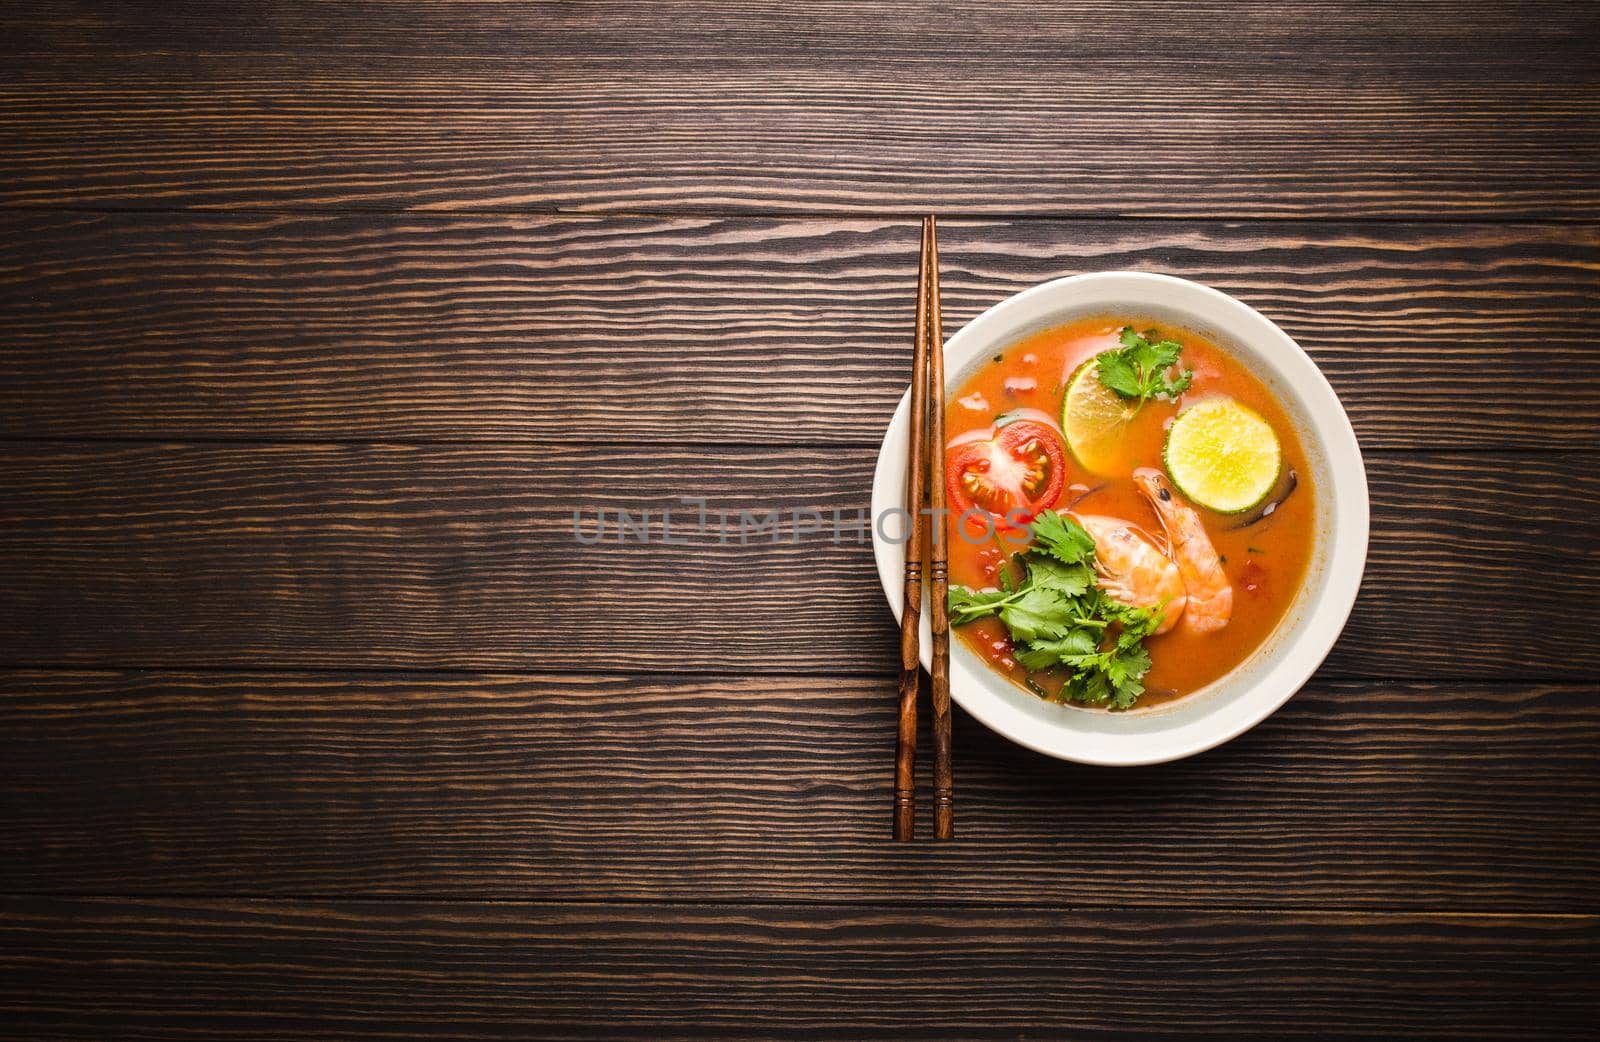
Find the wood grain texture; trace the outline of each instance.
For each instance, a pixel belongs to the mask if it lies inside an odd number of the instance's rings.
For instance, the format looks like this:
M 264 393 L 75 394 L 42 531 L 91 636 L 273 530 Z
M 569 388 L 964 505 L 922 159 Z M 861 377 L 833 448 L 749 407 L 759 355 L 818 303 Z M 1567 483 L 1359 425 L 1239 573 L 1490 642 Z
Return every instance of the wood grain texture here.
M 467 58 L 74 51 L 11 56 L 0 95 L 0 206 L 601 211 L 1272 217 L 1294 216 L 1595 218 L 1600 212 L 1600 95 L 1594 61 L 1554 62 L 1533 43 L 1513 51 L 1527 60 L 1460 74 L 1447 52 L 1394 63 L 1183 61 L 1188 41 L 1163 53 L 1169 74 L 1154 73 L 1149 49 L 1084 57 L 1068 52 L 1017 63 L 1012 54 L 974 51 L 969 58 L 751 56 L 729 49 L 704 58 L 588 56 L 577 46 L 559 58 Z M 1561 23 L 1582 33 L 1588 20 Z
M 8 838 L 0 891 L 17 893 L 426 895 L 553 900 L 719 900 L 1119 907 L 1228 907 L 1600 912 L 1600 706 L 1595 686 L 1315 682 L 1256 730 L 1202 757 L 1163 767 L 1109 771 L 1064 764 L 1020 751 L 958 711 L 955 722 L 960 808 L 958 843 L 904 847 L 888 842 L 895 705 L 893 679 L 177 673 L 7 672 L 0 677 L 0 831 Z
M 1024 59 L 1160 57 L 1166 71 L 1181 63 L 1262 65 L 1319 63 L 1342 69 L 1414 68 L 1449 54 L 1449 73 L 1551 78 L 1583 76 L 1582 60 L 1593 55 L 1594 11 L 1582 1 L 1483 0 L 1467 7 L 1447 0 L 1419 0 L 1401 5 L 1372 0 L 1318 0 L 1292 5 L 1262 0 L 1207 6 L 1181 0 L 1089 0 L 1071 5 L 1005 0 L 958 8 L 915 0 L 819 0 L 800 9 L 777 0 L 744 0 L 736 4 L 636 4 L 626 0 L 517 4 L 488 0 L 351 0 L 335 4 L 290 0 L 250 8 L 220 0 L 132 0 L 111 6 L 89 0 L 37 0 L 0 9 L 0 53 L 146 49 L 172 53 L 379 54 L 421 58 L 481 56 L 562 59 L 578 55 L 626 60 L 645 58 L 703 59 L 731 55 L 877 60 L 933 56 L 951 62 L 998 54 Z
M 835 543 L 834 510 L 848 523 L 867 508 L 872 449 L 721 450 L 571 446 L 210 446 L 18 443 L 0 461 L 0 561 L 9 583 L 0 605 L 0 663 L 12 665 L 406 667 L 498 670 L 619 669 L 892 674 L 896 642 L 863 531 Z M 1594 500 L 1600 493 L 1600 464 L 1587 452 L 1533 457 L 1474 453 L 1421 459 L 1374 456 L 1368 461 L 1374 528 L 1365 582 L 1352 619 L 1325 668 L 1332 676 L 1592 679 L 1600 663 L 1588 611 L 1600 586 Z M 653 511 L 648 544 L 618 531 L 614 510 Z M 705 496 L 711 516 L 704 532 L 682 496 Z M 767 522 L 769 509 L 782 514 L 764 533 L 742 522 L 741 511 Z M 671 545 L 663 544 L 663 510 L 672 510 Z M 595 520 L 601 508 L 613 512 L 603 538 Z
M 875 444 L 909 377 L 916 228 L 909 222 L 691 219 L 453 218 L 401 216 L 269 217 L 164 214 L 106 215 L 0 213 L 0 310 L 7 349 L 0 353 L 0 435 L 32 436 L 277 439 L 694 441 L 703 444 Z M 1199 279 L 1251 302 L 1296 337 L 1330 377 L 1368 449 L 1590 447 L 1600 438 L 1600 234 L 1590 227 L 1443 225 L 1204 224 L 1080 222 L 943 222 L 943 296 L 951 332 L 997 300 L 1037 282 L 1082 271 L 1153 270 Z
M 39 0 L 0 15 L 0 835 L 0 1039 L 506 1038 L 640 1040 L 1588 1038 L 1600 1013 L 1600 649 L 1592 637 L 1600 577 L 1600 313 L 1600 9 L 1585 3 L 1080 3 L 573 4 Z M 866 547 L 784 523 L 741 546 L 737 511 L 864 509 L 875 446 L 908 370 L 915 216 L 947 213 L 943 274 L 951 328 L 1015 289 L 1066 273 L 1127 268 L 1186 274 L 1252 302 L 1308 347 L 1344 399 L 1368 455 L 1375 523 L 1367 582 L 1344 638 L 1308 689 L 1249 735 L 1179 765 L 1108 773 L 1027 755 L 958 712 L 961 841 L 900 847 L 887 842 L 895 641 Z M 673 510 L 679 545 L 573 542 L 574 509 Z M 684 494 L 735 512 L 730 543 L 692 529 Z
M 0 998 L 15 1006 L 0 1033 L 13 1038 L 246 1039 L 406 1037 L 584 1039 L 983 1040 L 1025 1037 L 1263 1039 L 1587 1039 L 1596 1009 L 1589 973 L 1600 945 L 1600 921 L 1590 917 L 1557 918 L 1143 913 L 931 912 L 771 907 L 767 908 L 326 903 L 7 900 L 0 908 Z

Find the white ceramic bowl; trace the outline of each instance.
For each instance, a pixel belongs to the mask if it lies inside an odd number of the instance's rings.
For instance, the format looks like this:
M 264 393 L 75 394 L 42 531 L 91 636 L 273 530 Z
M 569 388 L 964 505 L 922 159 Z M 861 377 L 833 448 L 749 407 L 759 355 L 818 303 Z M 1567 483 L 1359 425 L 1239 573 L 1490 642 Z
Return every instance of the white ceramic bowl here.
M 1307 354 L 1276 325 L 1249 306 L 1215 289 L 1174 277 L 1146 273 L 1116 272 L 1073 276 L 1041 284 L 1002 301 L 970 322 L 946 343 L 947 391 L 959 386 L 982 360 L 1032 332 L 1098 313 L 1179 325 L 1207 337 L 1242 361 L 1276 393 L 1295 425 L 1307 454 L 1316 507 L 1314 549 L 1302 587 L 1279 626 L 1250 658 L 1219 680 L 1186 697 L 1150 709 L 1116 713 L 1050 703 L 1016 687 L 983 664 L 957 640 L 952 640 L 950 679 L 952 699 L 988 727 L 1026 747 L 1065 760 L 1108 766 L 1135 766 L 1175 760 L 1215 747 L 1254 726 L 1284 704 L 1307 680 L 1333 647 L 1354 604 L 1366 559 L 1369 523 L 1368 493 L 1362 456 L 1350 422 L 1331 386 Z M 877 464 L 872 495 L 873 519 L 904 508 L 909 390 L 890 421 Z M 874 527 L 874 549 L 879 576 L 897 620 L 902 613 L 903 543 L 885 538 L 880 528 L 898 535 L 898 514 Z M 923 666 L 929 663 L 928 614 L 923 610 Z

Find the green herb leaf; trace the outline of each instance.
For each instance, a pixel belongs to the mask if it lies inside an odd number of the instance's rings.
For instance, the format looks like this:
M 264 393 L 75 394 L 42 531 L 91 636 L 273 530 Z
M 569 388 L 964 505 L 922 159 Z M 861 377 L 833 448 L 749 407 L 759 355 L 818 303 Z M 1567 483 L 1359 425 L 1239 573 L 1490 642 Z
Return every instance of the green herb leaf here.
M 1031 641 L 1042 639 L 1061 639 L 1072 629 L 1072 607 L 1070 599 L 1056 591 L 1029 584 L 1010 603 L 1000 609 L 1000 616 L 1014 640 Z
M 1050 589 L 1067 597 L 1079 597 L 1094 585 L 1094 575 L 1092 567 L 1086 564 L 1066 564 L 1056 559 L 1035 554 L 1026 559 L 1028 577 L 1035 586 Z
M 1015 644 L 1015 658 L 1027 671 L 1061 678 L 1060 696 L 1046 696 L 1123 710 L 1134 706 L 1144 690 L 1141 680 L 1151 665 L 1144 641 L 1163 623 L 1161 608 L 1141 608 L 1119 603 L 1094 584 L 1094 541 L 1074 519 L 1046 510 L 1030 526 L 1033 544 L 1012 559 L 1022 565 L 1017 580 L 1002 574 L 1000 590 L 949 589 L 949 604 L 953 625 L 964 625 L 983 617 L 998 616 Z M 1046 691 L 1030 676 L 1030 687 L 1038 692 Z
M 1142 398 L 1143 383 L 1134 363 L 1125 351 L 1110 351 L 1100 355 L 1097 361 L 1097 372 L 1101 383 L 1125 398 Z
M 1098 635 L 1087 629 L 1071 630 L 1064 638 L 1036 640 L 1018 648 L 1016 654 L 1017 661 L 1029 670 L 1039 671 L 1097 654 Z
M 1002 590 L 974 590 L 959 586 L 950 586 L 948 594 L 948 605 L 952 625 L 964 625 L 995 613 L 1008 598 L 1010 592 Z
M 1033 538 L 1033 548 L 1047 554 L 1066 564 L 1092 563 L 1094 550 L 1094 540 L 1075 519 L 1047 509 L 1036 516 L 1030 527 Z
M 1139 334 L 1130 325 L 1119 332 L 1120 348 L 1102 353 L 1096 360 L 1098 376 L 1102 384 L 1124 398 L 1137 399 L 1140 407 L 1152 397 L 1175 398 L 1190 386 L 1194 374 L 1189 369 L 1174 374 L 1170 373 L 1180 357 L 1182 347 L 1177 341 L 1156 339 L 1160 335 L 1155 329 Z

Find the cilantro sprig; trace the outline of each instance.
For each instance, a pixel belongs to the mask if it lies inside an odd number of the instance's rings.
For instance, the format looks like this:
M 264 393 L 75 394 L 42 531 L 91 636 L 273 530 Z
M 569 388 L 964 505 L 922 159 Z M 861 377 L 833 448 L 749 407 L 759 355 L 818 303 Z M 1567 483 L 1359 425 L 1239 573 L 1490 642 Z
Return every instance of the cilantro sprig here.
M 1119 331 L 1120 348 L 1107 351 L 1097 358 L 1098 377 L 1101 383 L 1125 399 L 1137 399 L 1136 410 L 1152 397 L 1174 399 L 1190 386 L 1193 376 L 1192 370 L 1181 370 L 1174 376 L 1171 371 L 1178 361 L 1182 348 L 1177 341 L 1159 338 L 1159 332 L 1153 329 L 1138 334 L 1130 325 Z
M 1095 584 L 1093 539 L 1075 519 L 1046 510 L 1031 523 L 1032 546 L 1012 558 L 1021 573 L 1014 579 L 1007 567 L 1001 569 L 999 590 L 981 590 L 953 586 L 948 593 L 951 623 L 961 626 L 986 617 L 998 617 L 1016 644 L 1015 658 L 1027 671 L 1058 676 L 1062 682 L 1058 700 L 1110 706 L 1115 709 L 1130 709 L 1144 690 L 1142 679 L 1150 667 L 1150 658 L 1142 642 L 1162 624 L 1160 608 L 1137 608 L 1115 601 Z

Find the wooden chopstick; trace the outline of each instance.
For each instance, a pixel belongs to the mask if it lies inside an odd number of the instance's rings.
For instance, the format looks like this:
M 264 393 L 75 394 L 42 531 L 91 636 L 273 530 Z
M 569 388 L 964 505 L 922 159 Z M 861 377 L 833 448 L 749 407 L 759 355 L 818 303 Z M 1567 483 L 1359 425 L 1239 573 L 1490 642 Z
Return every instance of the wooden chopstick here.
M 951 717 L 949 687 L 948 551 L 944 474 L 944 368 L 936 220 L 931 216 L 923 220 L 916 314 L 906 498 L 909 528 L 905 550 L 904 596 L 901 626 L 901 661 L 894 797 L 893 838 L 903 842 L 913 840 L 915 819 L 915 754 L 920 673 L 920 628 L 925 554 L 929 581 L 934 762 L 935 839 L 953 839 L 953 776 L 951 760 Z
M 905 507 L 909 524 L 905 549 L 904 595 L 901 625 L 901 667 L 899 677 L 899 711 L 895 768 L 893 836 L 897 842 L 913 840 L 915 815 L 915 786 L 914 773 L 920 669 L 920 629 L 923 588 L 923 510 L 926 504 L 924 479 L 926 474 L 928 361 L 928 287 L 931 228 L 924 221 L 916 311 L 913 373 L 911 386 L 910 429 Z
M 934 834 L 936 841 L 953 839 L 953 779 L 951 745 L 951 715 L 949 682 L 948 555 L 944 472 L 945 456 L 944 356 L 936 220 L 931 215 L 924 220 L 928 259 L 927 320 L 928 385 L 926 449 L 930 536 L 928 543 L 930 592 L 931 654 L 931 695 L 934 742 Z

